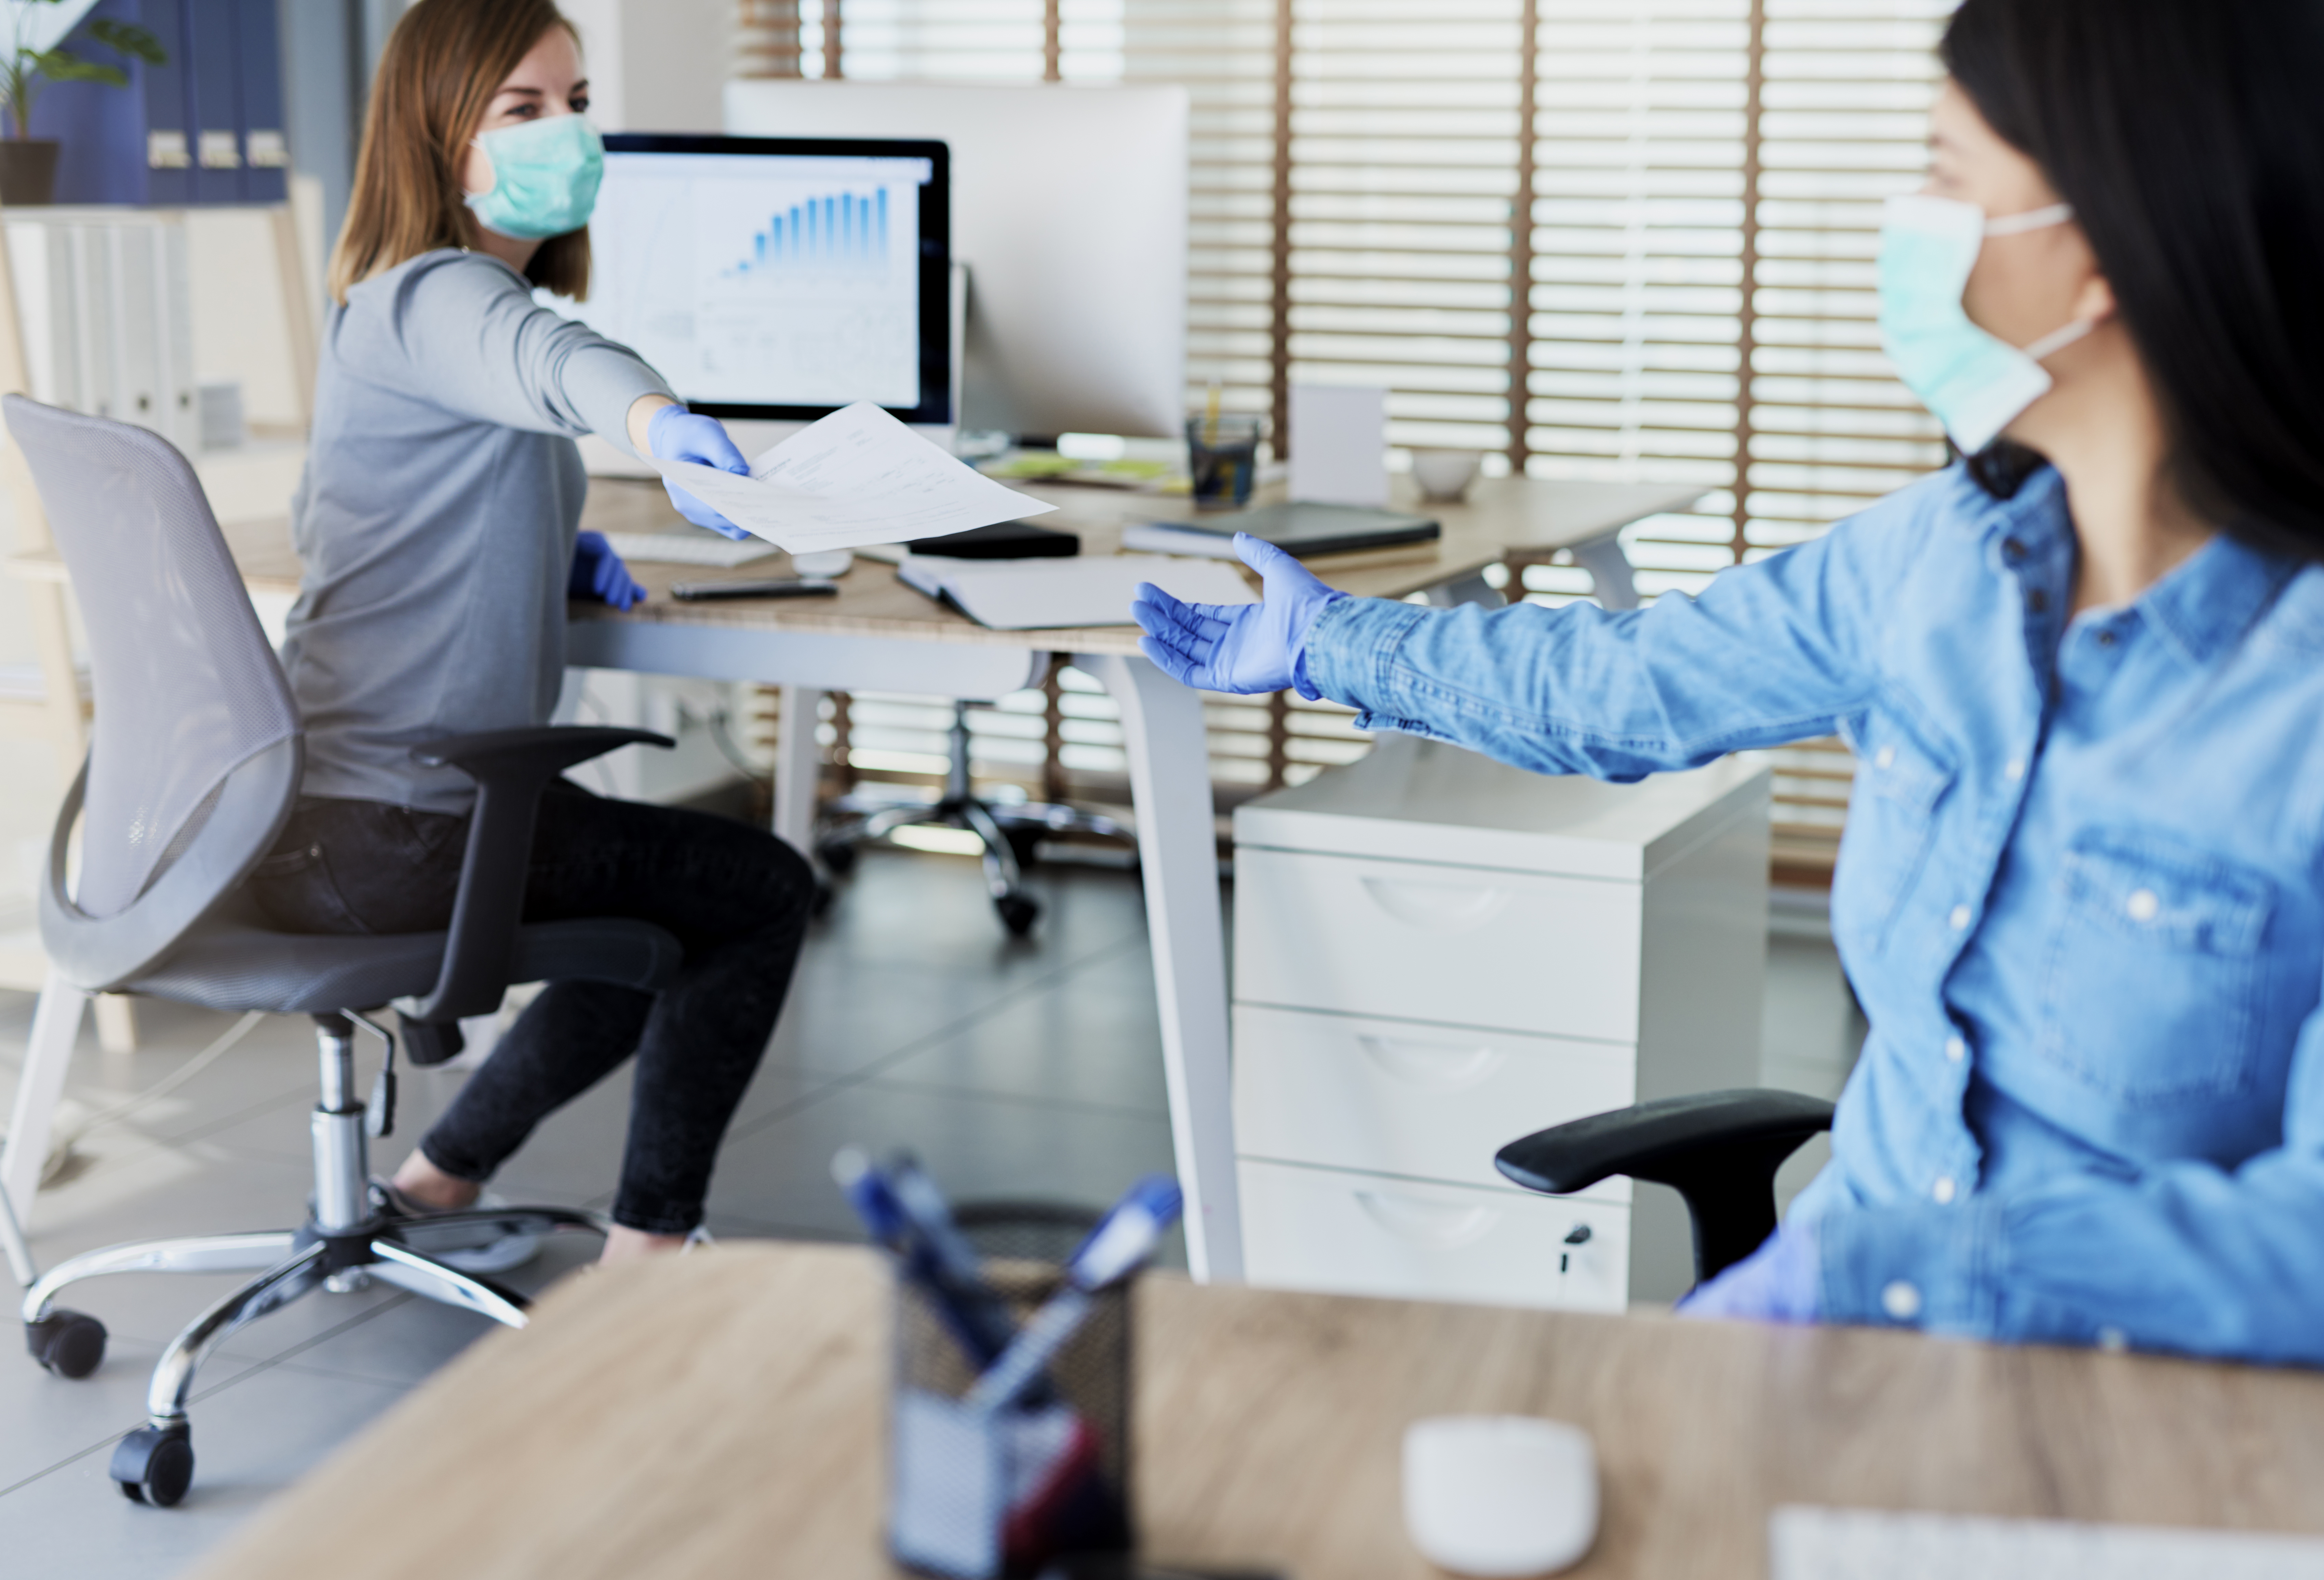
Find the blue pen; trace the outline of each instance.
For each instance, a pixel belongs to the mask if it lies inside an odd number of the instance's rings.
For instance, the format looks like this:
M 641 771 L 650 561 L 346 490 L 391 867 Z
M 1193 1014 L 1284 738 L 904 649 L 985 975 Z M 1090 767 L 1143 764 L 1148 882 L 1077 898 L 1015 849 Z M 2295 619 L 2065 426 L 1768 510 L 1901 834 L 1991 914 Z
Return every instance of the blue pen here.
M 1134 1185 L 1077 1250 L 1066 1267 L 1066 1286 L 1035 1312 L 999 1359 L 987 1369 L 963 1400 L 971 1411 L 993 1412 L 1004 1408 L 1027 1392 L 1094 1309 L 1096 1293 L 1136 1271 L 1148 1258 L 1183 1207 L 1183 1195 L 1176 1181 L 1165 1176 L 1150 1176 Z
M 929 1217 L 925 1201 L 913 1212 L 893 1178 L 874 1166 L 860 1149 L 848 1146 L 834 1156 L 833 1174 L 875 1240 L 897 1256 L 903 1275 L 921 1289 L 973 1365 L 986 1367 L 1006 1349 L 1016 1334 L 1007 1304 L 983 1282 L 973 1251 L 952 1224 L 949 1210 L 936 1195 L 944 1235 L 952 1243 L 940 1245 L 927 1231 Z M 914 1165 L 910 1166 L 929 1192 L 936 1188 Z

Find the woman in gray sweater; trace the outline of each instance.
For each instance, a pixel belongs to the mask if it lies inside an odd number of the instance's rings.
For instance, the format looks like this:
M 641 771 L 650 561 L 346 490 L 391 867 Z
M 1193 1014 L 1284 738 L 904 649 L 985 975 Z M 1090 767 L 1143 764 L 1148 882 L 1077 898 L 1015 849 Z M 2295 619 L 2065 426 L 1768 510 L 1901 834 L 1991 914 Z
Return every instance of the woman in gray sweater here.
M 414 762 L 412 745 L 455 734 L 546 724 L 561 686 L 567 595 L 628 606 L 642 595 L 600 536 L 576 531 L 587 485 L 574 439 L 595 431 L 641 454 L 747 469 L 718 422 L 687 411 L 657 373 L 630 351 L 534 303 L 537 284 L 577 298 L 588 286 L 587 219 L 602 169 L 575 32 L 549 0 L 420 0 L 395 26 L 374 80 L 349 216 L 334 257 L 310 455 L 293 518 L 305 577 L 283 653 L 309 732 L 307 778 L 290 826 L 252 883 L 281 926 L 314 932 L 400 933 L 447 925 L 475 791 L 462 774 Z M 659 994 L 579 982 L 553 984 L 537 998 L 399 1171 L 391 1188 L 417 1209 L 463 1208 L 539 1122 L 637 1052 L 639 1067 L 607 1259 L 679 1245 L 699 1224 L 715 1152 L 768 1043 L 798 951 L 815 887 L 806 862 L 770 835 L 706 815 L 598 798 L 562 782 L 543 799 L 530 870 L 524 919 L 617 916 L 650 919 L 679 938 L 686 958 L 677 983 Z M 486 1271 L 530 1255 L 530 1243 L 471 1248 L 464 1264 Z M 700 501 L 674 489 L 673 503 L 689 520 L 742 536 Z

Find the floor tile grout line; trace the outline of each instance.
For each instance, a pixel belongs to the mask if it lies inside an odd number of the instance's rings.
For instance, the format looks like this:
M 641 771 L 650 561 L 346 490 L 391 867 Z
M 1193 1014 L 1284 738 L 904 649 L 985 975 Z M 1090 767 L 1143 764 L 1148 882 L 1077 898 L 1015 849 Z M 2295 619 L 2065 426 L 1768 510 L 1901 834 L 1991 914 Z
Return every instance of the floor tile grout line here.
M 930 1030 L 856 1070 L 835 1076 L 827 1085 L 811 1090 L 751 1122 L 729 1129 L 727 1141 L 755 1135 L 840 1092 L 859 1087 L 895 1064 L 942 1040 L 955 1035 L 1039 993 L 1054 991 L 1063 979 L 1090 966 L 1100 964 L 1143 942 L 1143 935 L 1133 935 L 1014 989 L 985 1006 L 940 1028 Z
M 1169 1117 L 1167 1105 L 1157 1109 L 1084 1098 L 1043 1096 L 1019 1092 L 1000 1092 L 948 1082 L 882 1077 L 869 1083 L 883 1089 L 1018 1104 L 1037 1108 L 1057 1109 L 1103 1116 L 1145 1119 L 1168 1123 Z

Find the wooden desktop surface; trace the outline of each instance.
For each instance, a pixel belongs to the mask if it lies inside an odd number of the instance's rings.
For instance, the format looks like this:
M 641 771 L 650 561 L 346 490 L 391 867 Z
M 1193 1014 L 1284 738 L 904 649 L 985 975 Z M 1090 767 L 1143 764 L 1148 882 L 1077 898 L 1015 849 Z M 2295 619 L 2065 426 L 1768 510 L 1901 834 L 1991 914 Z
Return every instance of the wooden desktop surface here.
M 1575 1575 L 1747 1578 L 1764 1573 L 1766 1511 L 1785 1501 L 2310 1532 L 2324 1529 L 2324 1376 L 2086 1352 L 1988 1346 L 1898 1333 L 1604 1317 L 1293 1294 L 1148 1278 L 1136 1303 L 1135 1497 L 1148 1551 L 1158 1560 L 1271 1567 L 1300 1580 L 1419 1580 L 1436 1574 L 1406 1543 L 1400 1514 L 1400 1432 L 1413 1418 L 1442 1412 L 1516 1412 L 1573 1420 L 1593 1433 L 1604 1475 L 1601 1535 Z M 687 1580 L 757 1575 L 845 1580 L 896 1573 L 881 1551 L 888 1275 L 870 1252 L 762 1243 L 577 1276 L 550 1292 L 528 1331 L 489 1335 L 232 1537 L 198 1572 L 198 1580 L 341 1580 L 455 1574 L 469 1580 Z M 204 1465 L 190 1497 L 231 1481 L 230 1463 Z
M 1436 542 L 1317 562 L 1316 568 L 1334 586 L 1360 596 L 1397 597 L 1471 575 L 1515 553 L 1534 558 L 1597 538 L 1645 514 L 1683 507 L 1692 495 L 1685 486 L 1480 479 L 1462 505 L 1421 505 L 1409 478 L 1398 476 L 1390 504 L 1438 516 L 1444 531 Z M 1014 632 L 990 631 L 902 584 L 890 566 L 860 557 L 834 599 L 678 603 L 668 596 L 672 583 L 751 579 L 791 574 L 788 556 L 778 555 L 731 570 L 639 560 L 629 567 L 650 597 L 628 614 L 576 601 L 573 618 L 799 631 L 1083 652 L 1136 652 L 1135 626 Z M 1187 500 L 1093 487 L 1057 485 L 1023 489 L 1060 506 L 1035 522 L 1081 534 L 1084 553 L 1116 553 L 1123 524 L 1135 521 L 1184 518 L 1193 513 Z M 593 478 L 581 525 L 598 531 L 698 533 L 675 513 L 659 482 Z M 301 573 L 284 518 L 227 522 L 222 529 L 246 581 L 254 591 L 295 595 Z M 11 559 L 13 573 L 35 579 L 63 580 L 63 564 L 51 550 Z

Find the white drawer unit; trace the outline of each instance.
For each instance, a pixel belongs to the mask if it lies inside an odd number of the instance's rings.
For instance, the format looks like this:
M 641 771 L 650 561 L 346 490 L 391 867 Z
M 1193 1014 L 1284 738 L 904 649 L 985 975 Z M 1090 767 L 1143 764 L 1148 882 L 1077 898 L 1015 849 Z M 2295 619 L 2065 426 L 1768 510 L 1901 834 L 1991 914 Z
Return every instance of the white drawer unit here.
M 1634 1062 L 1631 1048 L 1499 1031 L 1294 1012 L 1240 1003 L 1233 1012 L 1234 1102 L 1238 1152 L 1250 1158 L 1509 1189 L 1491 1163 L 1495 1151 L 1512 1138 L 1511 1115 L 1535 1129 L 1626 1105 L 1633 1100 Z M 1627 1203 L 1629 1182 L 1616 1178 L 1591 1194 Z
M 1249 1275 L 1254 1282 L 1347 1292 L 1609 1309 L 1683 1292 L 1692 1264 L 1686 1220 L 1669 1192 L 1611 1179 L 1572 1200 L 1530 1196 L 1500 1178 L 1491 1161 L 1499 1146 L 1537 1129 L 1654 1097 L 1757 1084 L 1766 942 L 1768 769 L 1748 757 L 1628 787 L 1529 774 L 1443 744 L 1390 736 L 1360 762 L 1248 804 L 1236 813 L 1234 1104 Z
M 1556 877 L 1480 868 L 1243 847 L 1237 849 L 1237 1001 L 1411 1020 L 1444 1020 L 1447 982 L 1460 984 L 1462 1022 L 1517 1030 L 1539 1027 L 1546 1005 L 1556 1005 L 1559 1029 L 1571 1035 L 1630 1044 L 1638 1037 L 1640 884 L 1609 880 Z
M 1549 1198 L 1509 1189 L 1488 1190 L 1244 1160 L 1239 1166 L 1247 1258 L 1255 1283 L 1328 1292 L 1618 1311 L 1627 1305 L 1630 1214 L 1626 1205 L 1585 1198 Z

